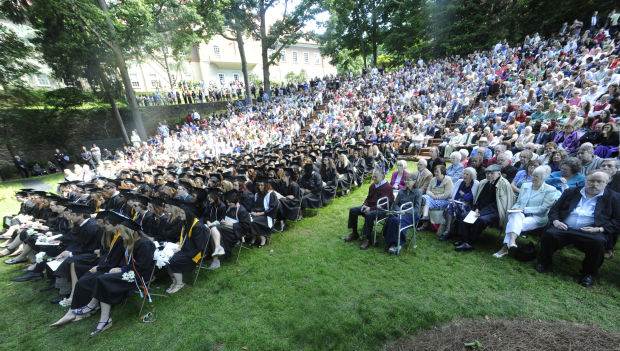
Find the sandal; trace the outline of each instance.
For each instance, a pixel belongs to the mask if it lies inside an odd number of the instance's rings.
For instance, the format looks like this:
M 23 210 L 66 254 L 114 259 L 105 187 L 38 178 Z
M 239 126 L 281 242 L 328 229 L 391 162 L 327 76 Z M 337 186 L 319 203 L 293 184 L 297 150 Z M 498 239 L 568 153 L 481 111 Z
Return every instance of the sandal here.
M 110 318 L 108 318 L 108 320 L 104 322 L 98 322 L 97 327 L 94 331 L 90 333 L 89 337 L 92 337 L 99 333 L 104 331 L 108 329 L 112 326 L 112 319 Z M 99 328 L 100 323 L 101 324 L 103 324 L 103 328 Z
M 20 260 L 19 261 L 15 258 L 11 258 L 9 259 L 4 261 L 5 264 L 8 264 L 11 265 L 26 262 L 26 259 Z
M 100 306 L 98 305 L 94 307 L 91 307 L 88 305 L 85 306 L 74 310 L 71 312 L 76 315 L 83 315 L 96 311 L 100 309 Z

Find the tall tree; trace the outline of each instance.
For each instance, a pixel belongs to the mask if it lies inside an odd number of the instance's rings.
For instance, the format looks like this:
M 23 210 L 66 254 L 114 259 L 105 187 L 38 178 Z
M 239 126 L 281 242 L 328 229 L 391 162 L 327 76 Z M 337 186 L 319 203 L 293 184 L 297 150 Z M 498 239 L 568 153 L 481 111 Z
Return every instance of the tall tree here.
M 321 11 L 318 0 L 301 0 L 291 12 L 288 12 L 289 0 L 284 0 L 284 9 L 282 17 L 277 19 L 270 27 L 268 23 L 268 13 L 274 12 L 275 5 L 279 4 L 280 0 L 246 0 L 246 8 L 258 15 L 258 28 L 254 27 L 252 33 L 261 43 L 261 52 L 264 90 L 266 94 L 271 95 L 270 88 L 270 66 L 275 63 L 280 56 L 282 50 L 291 45 L 304 36 L 302 29 L 305 23 L 314 18 L 314 15 Z
M 254 27 L 254 23 L 252 9 L 256 8 L 256 0 L 201 0 L 199 7 L 199 12 L 202 16 L 205 23 L 210 23 L 205 33 L 215 33 L 230 41 L 234 41 L 237 45 L 239 52 L 241 62 L 241 66 L 244 82 L 246 98 L 251 100 L 250 88 L 251 82 L 250 82 L 244 43 L 244 39 L 247 35 Z

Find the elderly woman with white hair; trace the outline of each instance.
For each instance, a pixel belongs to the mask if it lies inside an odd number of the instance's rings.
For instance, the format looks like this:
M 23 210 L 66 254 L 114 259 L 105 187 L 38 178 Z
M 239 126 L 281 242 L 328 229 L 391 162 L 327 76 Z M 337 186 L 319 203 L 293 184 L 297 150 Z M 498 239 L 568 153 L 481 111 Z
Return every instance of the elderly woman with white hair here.
M 532 174 L 532 181 L 522 185 L 520 191 L 517 201 L 508 212 L 508 222 L 506 226 L 505 236 L 503 245 L 501 249 L 492 256 L 500 258 L 508 254 L 510 248 L 516 247 L 516 239 L 523 232 L 532 230 L 543 227 L 547 224 L 548 220 L 547 216 L 551 207 L 560 196 L 562 194 L 553 186 L 545 183 L 551 172 L 550 166 L 543 165 L 536 168 Z
M 397 167 L 397 171 L 393 172 L 390 184 L 396 192 L 397 191 L 405 187 L 405 177 L 408 173 L 405 170 L 407 166 L 407 164 L 405 160 L 400 160 L 396 163 Z
M 476 170 L 472 167 L 468 167 L 463 170 L 463 178 L 458 180 L 452 189 L 451 198 L 444 212 L 444 216 L 446 220 L 444 231 L 438 240 L 445 241 L 450 237 L 451 227 L 454 220 L 461 220 L 468 214 L 472 207 L 474 196 L 476 194 L 479 184 Z
M 455 183 L 461 178 L 463 171 L 464 167 L 461 163 L 462 156 L 460 152 L 456 151 L 450 154 L 450 159 L 451 165 L 447 167 L 446 171 L 446 175 L 451 178 L 453 183 Z

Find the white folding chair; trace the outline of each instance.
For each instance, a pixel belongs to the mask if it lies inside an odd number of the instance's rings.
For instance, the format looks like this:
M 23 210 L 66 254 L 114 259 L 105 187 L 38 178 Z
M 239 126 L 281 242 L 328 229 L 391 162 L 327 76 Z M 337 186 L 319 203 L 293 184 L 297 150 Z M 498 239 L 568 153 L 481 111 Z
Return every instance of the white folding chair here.
M 387 219 L 388 217 L 387 215 L 381 218 L 379 218 L 380 214 L 386 214 L 388 213 L 390 204 L 389 203 L 389 198 L 386 196 L 380 198 L 377 202 L 374 225 L 373 245 L 377 247 L 377 242 L 376 238 L 377 234 L 377 227 L 379 223 L 381 223 Z

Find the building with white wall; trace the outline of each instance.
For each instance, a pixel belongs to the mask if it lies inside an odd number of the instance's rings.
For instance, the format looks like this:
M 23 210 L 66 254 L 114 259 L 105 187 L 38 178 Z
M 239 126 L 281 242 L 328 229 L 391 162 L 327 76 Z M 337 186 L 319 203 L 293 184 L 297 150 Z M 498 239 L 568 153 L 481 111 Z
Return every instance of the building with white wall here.
M 169 59 L 170 75 L 175 85 L 183 81 L 202 82 L 219 86 L 236 81 L 243 81 L 241 66 L 241 60 L 236 42 L 228 40 L 220 36 L 215 36 L 207 43 L 203 42 L 193 48 L 187 60 L 180 62 L 175 62 Z M 274 64 L 270 66 L 270 80 L 278 82 L 285 82 L 287 73 L 291 72 L 298 74 L 304 69 L 308 78 L 319 77 L 337 74 L 337 69 L 333 66 L 321 55 L 318 44 L 310 41 L 299 41 L 281 51 L 281 58 Z M 170 80 L 166 71 L 159 62 L 163 61 L 159 56 L 156 60 L 150 60 L 130 63 L 129 71 L 134 89 L 138 92 L 153 92 L 158 90 L 171 91 Z M 246 38 L 244 46 L 249 74 L 254 74 L 262 81 L 262 63 L 260 42 L 250 38 Z

